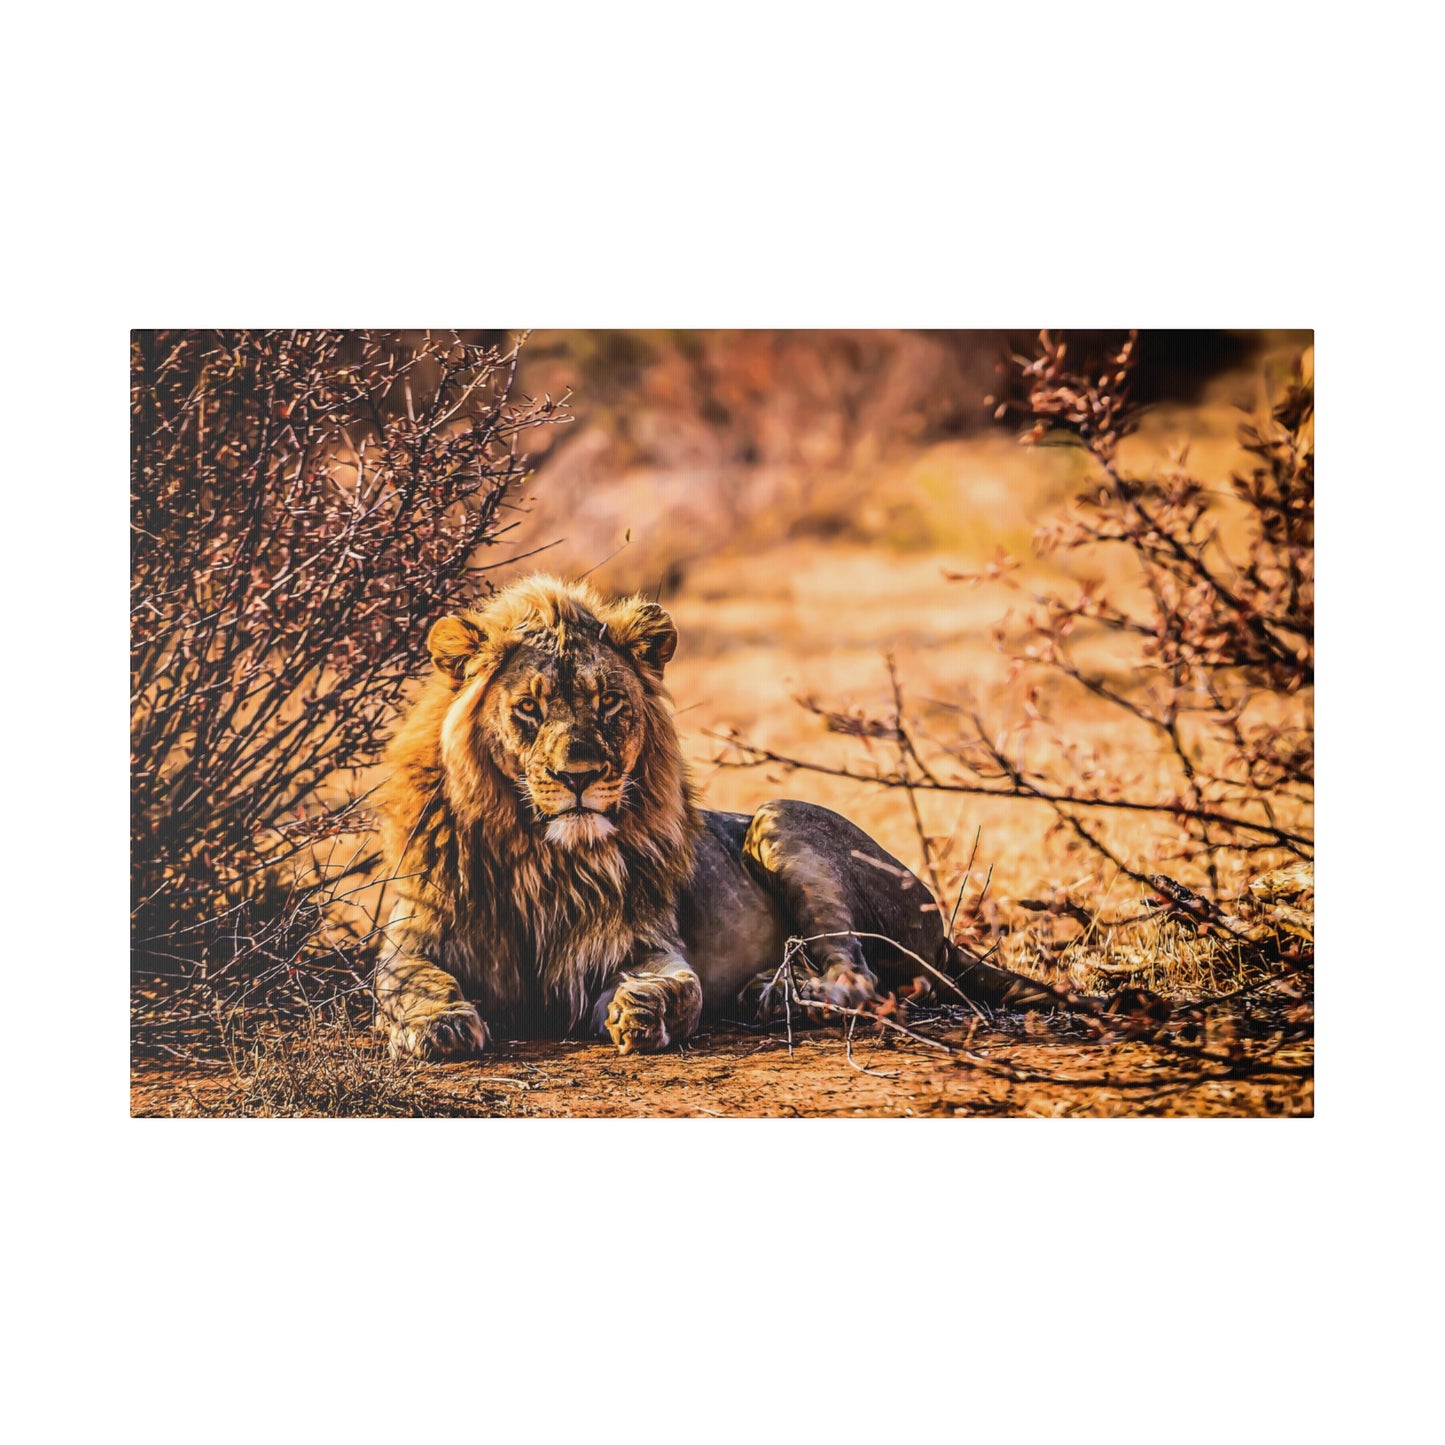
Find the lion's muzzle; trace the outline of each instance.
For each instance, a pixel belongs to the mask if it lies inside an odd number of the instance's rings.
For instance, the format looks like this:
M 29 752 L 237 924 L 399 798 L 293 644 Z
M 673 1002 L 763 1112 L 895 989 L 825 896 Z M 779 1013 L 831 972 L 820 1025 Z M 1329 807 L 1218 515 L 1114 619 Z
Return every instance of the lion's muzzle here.
M 545 835 L 547 842 L 568 847 L 601 843 L 616 830 L 611 816 L 621 800 L 624 787 L 623 778 L 609 777 L 605 768 L 548 769 L 546 777 L 531 784 L 532 799 L 546 823 Z
M 578 801 L 579 807 L 586 806 L 583 800 L 588 787 L 595 781 L 602 777 L 603 769 L 587 769 L 583 770 L 553 770 L 552 776 L 572 791 Z

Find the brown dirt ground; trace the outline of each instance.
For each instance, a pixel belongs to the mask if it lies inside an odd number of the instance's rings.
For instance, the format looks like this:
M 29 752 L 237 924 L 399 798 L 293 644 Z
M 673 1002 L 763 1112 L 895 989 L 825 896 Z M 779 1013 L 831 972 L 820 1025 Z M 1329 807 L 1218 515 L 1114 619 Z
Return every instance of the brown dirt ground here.
M 1092 1039 L 1073 1021 L 1037 1017 L 995 1021 L 934 1020 L 927 1032 L 953 1049 L 949 1055 L 897 1035 L 857 1034 L 850 1050 L 841 1027 L 795 1028 L 791 1047 L 782 1029 L 759 1032 L 728 1025 L 706 1029 L 685 1048 L 653 1056 L 621 1058 L 604 1042 L 504 1041 L 484 1060 L 417 1066 L 410 1076 L 425 1115 L 512 1117 L 916 1117 L 1313 1116 L 1312 1040 L 1308 1035 L 1280 1046 L 1278 1029 L 1272 1034 L 1274 1073 L 1234 1078 L 1219 1063 L 1201 1064 L 1176 1043 Z M 238 1078 L 224 1061 L 190 1068 L 139 1059 L 132 1070 L 132 1114 L 138 1116 L 235 1113 Z M 359 1033 L 345 1045 L 380 1052 L 380 1045 Z M 1233 1021 L 1258 1039 L 1264 1029 L 1239 1015 Z

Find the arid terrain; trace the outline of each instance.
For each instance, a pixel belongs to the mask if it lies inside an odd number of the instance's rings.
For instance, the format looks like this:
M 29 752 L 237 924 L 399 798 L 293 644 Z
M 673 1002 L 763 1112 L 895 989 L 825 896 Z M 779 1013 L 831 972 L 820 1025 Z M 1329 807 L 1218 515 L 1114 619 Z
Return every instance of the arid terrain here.
M 132 1113 L 175 1116 L 327 1112 L 325 1090 L 342 1076 L 352 1090 L 333 1099 L 353 1112 L 529 1118 L 628 1117 L 1297 1116 L 1313 1114 L 1312 1031 L 1289 1020 L 1290 1004 L 1275 997 L 1209 1008 L 1209 1026 L 1247 1044 L 1232 1065 L 1201 1057 L 1202 1043 L 1097 1040 L 1076 1022 L 1053 1018 L 954 1019 L 927 1029 L 937 1048 L 871 1029 L 848 1038 L 845 1026 L 796 1029 L 790 1042 L 782 1025 L 765 1031 L 722 1025 L 706 1028 L 684 1047 L 655 1056 L 618 1057 L 610 1043 L 502 1041 L 491 1055 L 475 1062 L 392 1066 L 379 1039 L 360 1033 L 324 1039 L 303 1060 L 271 1051 L 258 1071 L 254 1060 L 218 1061 L 184 1068 L 153 1060 L 133 1070 Z M 1268 1044 L 1270 1060 L 1262 1066 L 1249 1056 L 1249 1043 Z M 336 1054 L 347 1055 L 344 1071 L 333 1066 Z

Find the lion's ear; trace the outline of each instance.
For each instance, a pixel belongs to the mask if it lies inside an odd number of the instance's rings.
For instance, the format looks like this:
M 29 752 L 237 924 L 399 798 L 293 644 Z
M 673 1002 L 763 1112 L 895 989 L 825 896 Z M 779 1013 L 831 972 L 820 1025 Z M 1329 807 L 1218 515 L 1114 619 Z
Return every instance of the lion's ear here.
M 656 603 L 635 598 L 617 604 L 608 622 L 608 632 L 614 643 L 630 652 L 642 665 L 659 675 L 675 652 L 678 638 L 676 628 L 669 614 Z
M 451 615 L 442 618 L 433 625 L 428 637 L 428 647 L 434 664 L 438 670 L 459 683 L 463 678 L 467 664 L 481 648 L 485 640 L 483 632 L 474 622 L 463 616 Z

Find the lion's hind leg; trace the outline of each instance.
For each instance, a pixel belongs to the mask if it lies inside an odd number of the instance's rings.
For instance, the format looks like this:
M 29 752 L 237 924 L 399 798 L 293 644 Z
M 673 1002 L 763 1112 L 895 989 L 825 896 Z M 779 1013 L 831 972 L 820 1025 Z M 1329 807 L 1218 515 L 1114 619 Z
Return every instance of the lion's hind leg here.
M 807 948 L 821 973 L 798 990 L 830 1003 L 854 1007 L 881 992 L 874 970 L 883 977 L 883 988 L 893 988 L 923 974 L 947 1002 L 957 995 L 987 1007 L 1003 1010 L 1054 1010 L 1070 1003 L 1050 986 L 972 958 L 945 937 L 943 915 L 927 886 L 852 822 L 825 808 L 795 800 L 781 800 L 765 804 L 752 818 L 743 846 L 744 865 L 780 900 L 790 934 L 809 939 Z M 750 984 L 747 995 L 768 991 L 768 978 Z
M 783 907 L 791 936 L 804 940 L 810 969 L 795 978 L 799 1001 L 847 1009 L 858 1008 L 879 997 L 878 981 L 864 954 L 847 880 L 818 824 L 828 811 L 788 800 L 764 804 L 753 817 L 743 843 L 745 865 L 776 896 Z M 777 992 L 762 978 L 746 991 L 765 1003 Z

